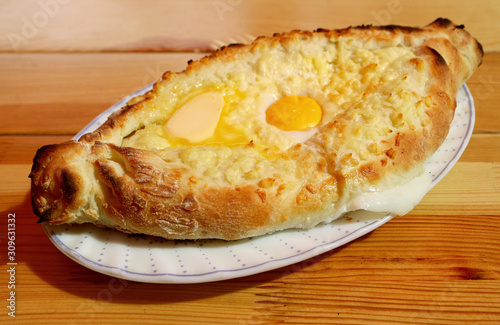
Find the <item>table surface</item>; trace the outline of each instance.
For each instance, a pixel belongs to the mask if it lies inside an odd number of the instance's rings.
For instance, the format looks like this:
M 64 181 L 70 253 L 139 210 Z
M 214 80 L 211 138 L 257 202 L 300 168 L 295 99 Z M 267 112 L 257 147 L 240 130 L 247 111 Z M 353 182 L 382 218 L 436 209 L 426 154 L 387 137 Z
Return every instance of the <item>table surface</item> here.
M 326 1 L 202 0 L 169 1 L 95 0 L 84 1 L 56 0 L 2 1 L 0 5 L 0 237 L 1 248 L 0 297 L 4 304 L 14 290 L 16 304 L 15 319 L 8 315 L 9 309 L 1 306 L 0 323 L 54 324 L 193 323 L 213 324 L 326 323 L 492 324 L 500 322 L 500 129 L 500 23 L 500 1 L 379 0 Z M 181 71 L 189 59 L 197 59 L 221 45 L 249 41 L 255 36 L 296 29 L 337 28 L 368 23 L 383 24 L 425 25 L 438 17 L 446 17 L 465 26 L 483 45 L 486 53 L 482 65 L 467 83 L 475 100 L 476 124 L 470 143 L 457 164 L 411 213 L 394 219 L 357 240 L 307 261 L 248 277 L 204 284 L 150 284 L 122 281 L 92 271 L 70 260 L 51 244 L 31 210 L 28 175 L 36 148 L 69 139 L 100 113 L 126 95 L 152 82 L 166 70 Z M 15 289 L 9 289 L 7 221 L 15 214 Z

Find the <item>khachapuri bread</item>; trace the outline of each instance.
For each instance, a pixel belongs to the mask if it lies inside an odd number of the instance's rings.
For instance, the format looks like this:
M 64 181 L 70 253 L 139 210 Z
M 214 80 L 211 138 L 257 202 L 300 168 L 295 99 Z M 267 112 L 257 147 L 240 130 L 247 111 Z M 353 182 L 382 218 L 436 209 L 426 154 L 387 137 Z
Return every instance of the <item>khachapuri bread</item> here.
M 66 223 L 89 223 L 122 231 L 176 239 L 216 238 L 230 240 L 262 235 L 289 228 L 309 228 L 335 219 L 349 211 L 363 209 L 401 214 L 409 212 L 420 199 L 428 185 L 423 165 L 444 141 L 455 112 L 457 91 L 481 63 L 483 52 L 481 46 L 464 28 L 446 19 L 439 19 L 424 27 L 380 26 L 360 26 L 338 30 L 294 31 L 258 38 L 250 44 L 235 44 L 225 47 L 197 61 L 190 61 L 184 71 L 165 73 L 149 92 L 133 99 L 95 131 L 76 140 L 42 147 L 36 154 L 31 173 L 33 210 L 41 221 L 56 225 Z M 409 194 L 416 193 L 413 200 L 397 192 L 406 185 Z

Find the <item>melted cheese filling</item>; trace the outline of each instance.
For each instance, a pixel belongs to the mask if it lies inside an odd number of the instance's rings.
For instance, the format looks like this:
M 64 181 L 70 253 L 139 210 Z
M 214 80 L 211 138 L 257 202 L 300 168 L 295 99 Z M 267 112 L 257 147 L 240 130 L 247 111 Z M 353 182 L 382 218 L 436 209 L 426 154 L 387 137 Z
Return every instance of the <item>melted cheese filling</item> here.
M 385 188 L 372 188 L 366 192 L 362 192 L 353 199 L 344 204 L 329 218 L 321 223 L 328 223 L 338 218 L 347 213 L 351 213 L 360 211 L 364 211 L 374 213 L 381 213 L 380 217 L 388 213 L 395 215 L 404 215 L 410 212 L 422 199 L 431 188 L 432 180 L 430 174 L 425 171 L 407 182 Z
M 344 175 L 364 161 L 383 155 L 380 140 L 395 130 L 406 127 L 417 129 L 425 126 L 429 119 L 424 110 L 432 104 L 423 96 L 427 80 L 422 61 L 415 67 L 415 56 L 408 48 L 392 47 L 374 50 L 355 40 L 341 38 L 332 42 L 324 39 L 312 39 L 308 46 L 298 42 L 261 50 L 256 46 L 254 55 L 249 55 L 246 61 L 231 61 L 178 77 L 171 83 L 165 83 L 156 95 L 153 109 L 144 118 L 143 124 L 123 139 L 120 145 L 144 149 L 158 149 L 158 154 L 171 160 L 177 160 L 200 171 L 201 175 L 215 181 L 232 184 L 279 175 L 294 175 L 301 167 L 289 159 L 279 159 L 280 155 L 297 143 L 304 143 L 335 120 L 344 120 L 344 127 L 330 134 L 322 134 L 321 141 L 338 155 L 338 165 Z M 386 190 L 369 190 L 339 209 L 339 214 L 360 209 L 404 214 L 413 208 L 426 192 L 430 184 L 426 176 L 420 176 L 404 185 Z M 217 92 L 222 99 L 222 105 L 212 98 L 210 113 L 204 112 L 203 94 Z M 181 112 L 192 99 L 198 103 L 185 114 Z M 197 119 L 201 116 L 201 120 L 211 120 L 206 126 Z M 249 144 L 253 145 L 256 151 L 247 151 Z
M 391 213 L 395 215 L 404 215 L 411 211 L 422 199 L 431 186 L 432 180 L 429 173 L 425 172 L 406 183 L 395 186 L 382 190 L 378 190 L 374 189 L 363 193 L 355 198 L 348 206 L 348 211 L 363 210 L 377 212 L 384 212 Z
M 166 89 L 157 96 L 155 110 L 148 118 L 144 126 L 125 138 L 121 145 L 147 149 L 157 149 L 198 145 L 222 145 L 231 147 L 245 145 L 252 141 L 274 150 L 285 151 L 295 143 L 307 141 L 323 125 L 333 120 L 340 114 L 352 120 L 353 128 L 344 134 L 358 137 L 357 141 L 350 141 L 353 145 L 350 149 L 355 152 L 355 156 L 365 158 L 370 146 L 381 134 L 370 130 L 375 128 L 387 130 L 393 125 L 377 125 L 377 120 L 384 121 L 390 120 L 395 126 L 410 122 L 422 112 L 412 109 L 416 101 L 424 102 L 419 95 L 424 90 L 425 76 L 419 74 L 408 61 L 414 57 L 410 50 L 400 47 L 390 47 L 371 51 L 354 41 L 340 39 L 337 44 L 313 44 L 309 47 L 301 47 L 300 43 L 290 45 L 298 47 L 295 55 L 289 55 L 281 48 L 273 49 L 251 58 L 244 64 L 228 63 L 220 71 L 207 69 L 206 73 L 195 78 L 181 76 L 178 84 L 166 85 Z M 218 91 L 223 101 L 222 108 L 211 113 L 195 109 L 180 122 L 176 116 L 190 100 L 204 102 L 196 98 Z M 385 116 L 387 109 L 382 113 L 372 109 L 386 106 L 394 108 L 389 120 Z M 182 136 L 159 127 L 169 123 L 172 118 L 176 122 L 170 122 Z M 361 134 L 355 129 L 356 125 L 366 127 Z M 203 120 L 210 120 L 210 127 L 202 125 Z M 407 77 L 400 79 L 402 70 Z

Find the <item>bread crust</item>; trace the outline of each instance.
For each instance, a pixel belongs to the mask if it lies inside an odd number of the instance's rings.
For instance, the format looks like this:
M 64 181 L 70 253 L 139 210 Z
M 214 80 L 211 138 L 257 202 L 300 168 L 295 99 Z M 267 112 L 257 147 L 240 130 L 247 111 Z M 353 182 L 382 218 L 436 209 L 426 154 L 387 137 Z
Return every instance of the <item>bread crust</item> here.
M 328 219 L 341 204 L 368 186 L 397 173 L 409 173 L 418 168 L 444 141 L 454 114 L 457 90 L 481 63 L 483 53 L 481 45 L 461 27 L 446 19 L 439 19 L 424 27 L 380 26 L 360 26 L 337 30 L 296 31 L 258 38 L 249 45 L 236 44 L 225 47 L 197 61 L 190 61 L 186 69 L 180 73 L 166 72 L 148 93 L 133 99 L 123 109 L 111 115 L 101 127 L 78 140 L 42 147 L 36 154 L 30 176 L 32 180 L 31 198 L 34 212 L 41 220 L 55 224 L 88 222 L 130 233 L 139 233 L 175 239 L 219 238 L 229 240 L 260 235 L 292 227 L 308 228 Z M 295 144 L 281 156 L 284 164 L 291 161 L 301 167 L 292 174 L 278 171 L 263 178 L 232 184 L 222 184 L 206 178 L 200 172 L 176 159 L 164 159 L 158 151 L 119 146 L 122 140 L 136 130 L 144 126 L 144 113 L 166 85 L 182 77 L 190 77 L 213 66 L 238 60 L 270 48 L 319 38 L 330 40 L 355 39 L 370 47 L 394 45 L 410 48 L 416 56 L 408 62 L 416 70 L 423 69 L 429 72 L 425 93 L 427 127 L 407 125 L 388 131 L 369 159 L 361 160 L 338 137 L 352 127 L 351 117 L 339 115 L 322 125 L 318 137 L 306 144 Z M 241 148 L 242 156 L 251 155 L 255 150 L 256 143 L 251 142 Z

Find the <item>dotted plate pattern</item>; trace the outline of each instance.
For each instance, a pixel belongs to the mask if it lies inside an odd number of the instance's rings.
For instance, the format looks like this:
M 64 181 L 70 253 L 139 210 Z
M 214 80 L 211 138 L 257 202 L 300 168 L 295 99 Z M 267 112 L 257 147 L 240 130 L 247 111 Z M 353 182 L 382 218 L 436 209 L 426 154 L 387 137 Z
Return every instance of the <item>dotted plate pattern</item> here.
M 52 226 L 46 223 L 42 224 L 48 237 L 59 250 L 78 263 L 92 270 L 111 276 L 133 281 L 152 283 L 197 283 L 223 280 L 256 274 L 307 260 L 345 244 L 377 228 L 393 218 L 392 214 L 356 211 L 334 221 L 308 230 L 288 230 L 265 236 L 228 242 L 219 240 L 179 241 L 140 235 L 128 235 L 114 230 L 99 228 L 89 224 Z M 443 144 L 424 166 L 433 179 L 429 191 L 442 179 L 458 160 L 470 140 L 475 120 L 475 113 L 473 99 L 466 85 L 462 85 L 457 96 L 457 109 L 448 135 Z M 151 85 L 128 96 L 104 112 L 77 134 L 75 138 L 94 130 L 103 123 L 111 113 L 121 109 L 128 100 L 151 89 Z

